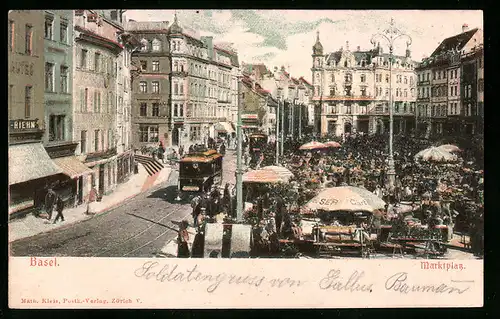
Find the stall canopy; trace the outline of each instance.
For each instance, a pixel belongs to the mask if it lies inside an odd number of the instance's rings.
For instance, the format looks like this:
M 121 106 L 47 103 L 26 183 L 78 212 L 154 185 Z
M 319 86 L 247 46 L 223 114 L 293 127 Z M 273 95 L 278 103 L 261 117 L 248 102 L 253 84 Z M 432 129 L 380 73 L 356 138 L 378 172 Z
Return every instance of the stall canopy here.
M 276 172 L 272 170 L 267 170 L 262 169 L 258 170 L 253 170 L 246 172 L 243 176 L 243 182 L 248 183 L 263 183 L 261 184 L 270 183 L 280 183 L 288 181 L 288 177 L 283 176 Z
M 441 149 L 437 147 L 431 147 L 421 151 L 415 155 L 416 160 L 417 159 L 421 159 L 425 161 L 440 162 L 454 162 L 458 160 L 457 156 Z
M 215 124 L 215 130 L 219 132 L 227 133 L 231 133 L 235 132 L 235 131 L 231 123 L 227 122 L 219 122 Z
M 64 173 L 53 161 L 49 156 L 41 143 L 28 143 L 26 144 L 13 145 L 9 146 L 9 185 L 16 184 L 57 174 Z
M 82 163 L 74 156 L 69 156 L 67 157 L 56 158 L 53 160 L 55 164 L 61 168 L 64 174 L 68 176 L 72 179 L 77 178 L 83 175 L 88 174 L 93 172 L 92 170 Z
M 385 202 L 374 194 L 365 189 L 349 186 L 338 187 L 328 188 L 322 191 L 307 203 L 306 207 L 311 210 L 338 211 L 365 211 L 374 213 L 385 208 Z
M 307 143 L 299 147 L 299 150 L 307 150 L 324 149 L 328 147 L 328 146 L 322 143 L 316 141 L 312 141 L 312 142 Z

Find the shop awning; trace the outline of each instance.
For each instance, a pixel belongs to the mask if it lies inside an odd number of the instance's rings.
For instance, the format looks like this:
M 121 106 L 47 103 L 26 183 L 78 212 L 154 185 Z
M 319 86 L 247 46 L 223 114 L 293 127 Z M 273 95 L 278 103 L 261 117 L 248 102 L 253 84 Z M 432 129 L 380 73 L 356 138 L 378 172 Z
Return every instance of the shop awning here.
M 219 122 L 214 125 L 216 131 L 228 133 L 232 133 L 235 132 L 233 126 L 232 128 L 232 124 L 228 122 Z
M 62 169 L 64 174 L 68 176 L 72 179 L 79 177 L 86 174 L 94 172 L 84 164 L 78 160 L 78 158 L 74 156 L 69 156 L 67 157 L 56 158 L 52 160 L 56 163 L 57 167 L 58 166 Z
M 51 159 L 41 143 L 29 143 L 23 144 L 9 146 L 9 185 L 16 184 L 53 175 L 61 173 L 63 172 Z

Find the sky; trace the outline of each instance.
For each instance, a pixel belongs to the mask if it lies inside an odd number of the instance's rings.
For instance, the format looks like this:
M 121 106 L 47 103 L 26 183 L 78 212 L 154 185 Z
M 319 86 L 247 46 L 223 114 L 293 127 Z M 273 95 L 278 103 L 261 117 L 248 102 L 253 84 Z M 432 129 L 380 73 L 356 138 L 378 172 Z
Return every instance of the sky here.
M 214 36 L 214 43 L 231 43 L 238 53 L 240 63 L 264 63 L 270 68 L 285 66 L 292 76 L 311 79 L 312 51 L 318 30 L 325 54 L 344 48 L 348 45 L 350 50 L 356 50 L 359 45 L 363 51 L 372 48 L 371 40 L 373 35 L 387 28 L 392 17 L 397 28 L 412 38 L 411 50 L 413 59 L 417 61 L 428 55 L 446 38 L 461 33 L 463 24 L 468 24 L 469 28 L 483 28 L 483 18 L 482 11 L 474 10 L 411 10 L 406 11 L 330 10 L 163 10 L 129 10 L 125 13 L 127 18 L 139 21 L 173 21 L 175 11 L 180 25 L 190 34 L 196 36 Z M 395 54 L 404 55 L 406 48 L 406 38 L 399 38 L 394 44 Z M 380 40 L 382 48 L 387 52 L 387 46 Z

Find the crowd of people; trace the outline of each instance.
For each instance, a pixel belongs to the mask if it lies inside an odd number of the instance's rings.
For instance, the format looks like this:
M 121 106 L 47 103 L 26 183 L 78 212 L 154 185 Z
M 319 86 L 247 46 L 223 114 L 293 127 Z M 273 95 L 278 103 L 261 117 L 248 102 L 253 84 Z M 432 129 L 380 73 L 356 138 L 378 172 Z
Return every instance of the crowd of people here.
M 308 136 L 293 141 L 289 139 L 284 144 L 284 153 L 278 161 L 295 175 L 287 185 L 268 185 L 264 184 L 244 185 L 244 201 L 252 205 L 245 212 L 245 220 L 255 226 L 257 240 L 267 244 L 269 250 L 277 249 L 272 247 L 278 238 L 300 238 L 300 208 L 317 194 L 322 188 L 349 185 L 367 189 L 383 199 L 386 203 L 386 222 L 397 224 L 402 218 L 416 220 L 428 225 L 444 224 L 449 226 L 452 231 L 469 234 L 473 252 L 477 255 L 482 255 L 484 248 L 483 216 L 484 172 L 482 141 L 477 139 L 467 144 L 456 142 L 461 151 L 456 162 L 438 163 L 415 159 L 415 155 L 423 149 L 445 143 L 438 140 L 420 139 L 415 137 L 400 135 L 394 136 L 393 149 L 396 176 L 393 188 L 388 187 L 388 156 L 389 152 L 388 135 L 372 135 L 354 134 L 340 137 L 330 136 L 319 138 Z M 235 188 L 226 184 L 223 194 L 214 190 L 205 196 L 201 196 L 193 206 L 193 218 L 200 224 L 200 216 L 207 216 L 212 219 L 217 212 L 225 212 L 228 217 L 235 217 Z M 259 152 L 251 152 L 247 139 L 243 142 L 245 161 L 249 169 L 256 169 L 275 164 L 275 143 L 271 142 Z M 337 141 L 342 147 L 304 151 L 298 150 L 300 146 L 313 140 L 322 142 L 329 141 Z M 399 214 L 399 207 L 405 204 L 412 207 L 409 213 Z

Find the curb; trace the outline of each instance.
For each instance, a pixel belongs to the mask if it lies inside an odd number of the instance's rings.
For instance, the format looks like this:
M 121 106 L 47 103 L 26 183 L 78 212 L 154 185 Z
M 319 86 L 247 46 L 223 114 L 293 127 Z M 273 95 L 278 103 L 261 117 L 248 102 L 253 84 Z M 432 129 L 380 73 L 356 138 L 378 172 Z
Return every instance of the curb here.
M 101 210 L 92 215 L 84 215 L 85 217 L 79 220 L 74 221 L 54 228 L 45 230 L 35 234 L 10 241 L 7 242 L 10 244 L 22 240 L 28 239 L 36 236 L 54 231 L 59 230 L 65 229 L 78 223 L 89 220 L 93 218 L 99 214 L 102 214 L 117 208 L 123 205 L 127 201 L 161 184 L 161 183 L 155 185 L 151 185 L 150 187 L 143 191 L 142 190 L 126 197 L 120 201 Z M 171 170 L 168 175 L 165 181 L 169 180 L 172 170 Z

